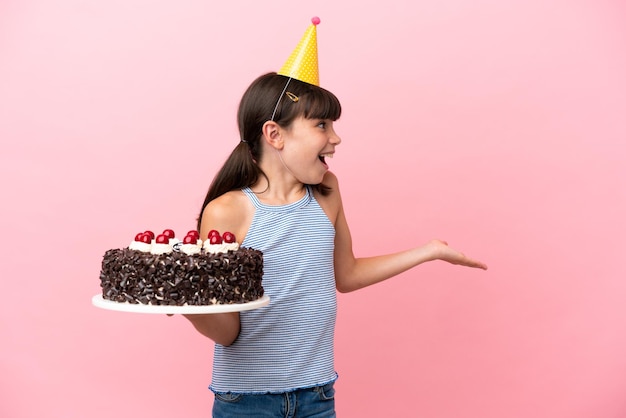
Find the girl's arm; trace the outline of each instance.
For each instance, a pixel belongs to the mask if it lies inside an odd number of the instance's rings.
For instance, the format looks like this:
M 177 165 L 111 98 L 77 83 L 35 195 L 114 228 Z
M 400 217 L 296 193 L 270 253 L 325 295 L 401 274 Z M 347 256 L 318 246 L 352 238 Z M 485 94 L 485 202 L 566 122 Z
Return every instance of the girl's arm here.
M 250 210 L 245 200 L 241 201 L 241 196 L 236 192 L 230 192 L 216 199 L 207 205 L 202 215 L 200 236 L 204 241 L 211 229 L 216 229 L 222 234 L 227 231 L 234 233 L 237 239 L 241 243 L 245 235 L 246 220 L 250 218 Z M 240 319 L 238 311 L 233 313 L 184 315 L 192 324 L 198 332 L 219 344 L 227 346 L 233 343 L 238 337 L 240 330 Z
M 445 241 L 433 240 L 424 245 L 396 253 L 364 258 L 356 258 L 353 253 L 351 236 L 345 216 L 337 183 L 335 182 L 332 193 L 337 215 L 335 223 L 336 234 L 335 239 L 335 266 L 336 286 L 339 292 L 350 292 L 385 280 L 425 262 L 436 260 L 442 260 L 453 264 L 476 268 L 488 269 L 484 263 L 470 258 L 448 246 Z
M 209 338 L 215 342 L 224 346 L 232 344 L 238 337 L 240 329 L 240 320 L 238 311 L 233 313 L 205 314 L 198 314 L 184 315 L 192 324 L 199 333 Z

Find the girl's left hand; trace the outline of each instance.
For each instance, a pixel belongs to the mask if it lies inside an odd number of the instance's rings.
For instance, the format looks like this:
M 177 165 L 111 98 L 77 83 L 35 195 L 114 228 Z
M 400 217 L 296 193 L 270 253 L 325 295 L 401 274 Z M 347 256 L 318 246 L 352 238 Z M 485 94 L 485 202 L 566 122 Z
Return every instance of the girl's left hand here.
M 475 268 L 479 268 L 487 271 L 487 265 L 477 260 L 472 259 L 466 256 L 462 253 L 448 246 L 447 241 L 437 240 L 432 240 L 427 245 L 433 250 L 433 259 L 437 259 L 445 261 L 452 264 Z

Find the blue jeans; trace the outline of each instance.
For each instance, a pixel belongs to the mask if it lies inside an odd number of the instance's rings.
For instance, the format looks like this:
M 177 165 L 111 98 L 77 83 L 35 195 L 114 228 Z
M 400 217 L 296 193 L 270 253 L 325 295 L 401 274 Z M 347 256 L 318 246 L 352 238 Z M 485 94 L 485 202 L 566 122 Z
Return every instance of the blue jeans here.
M 243 418 L 247 417 L 262 418 L 336 418 L 333 382 L 325 385 L 306 389 L 301 389 L 291 392 L 275 394 L 244 394 L 230 393 L 222 394 L 216 393 L 213 408 L 213 418 Z

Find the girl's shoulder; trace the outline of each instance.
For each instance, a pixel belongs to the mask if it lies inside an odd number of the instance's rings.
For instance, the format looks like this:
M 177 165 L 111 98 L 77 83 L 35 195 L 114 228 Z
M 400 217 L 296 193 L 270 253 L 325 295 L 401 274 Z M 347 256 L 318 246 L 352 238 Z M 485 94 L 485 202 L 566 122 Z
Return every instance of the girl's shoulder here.
M 202 215 L 202 229 L 205 230 L 215 229 L 219 231 L 228 231 L 232 232 L 239 237 L 243 237 L 252 218 L 254 210 L 247 196 L 240 190 L 235 190 L 226 193 L 211 201 L 205 208 Z
M 329 190 L 325 193 L 321 193 L 320 191 L 315 191 L 314 195 L 319 204 L 325 212 L 328 217 L 334 225 L 338 215 L 342 208 L 341 196 L 339 190 L 339 183 L 335 174 L 329 171 L 325 175 L 322 184 Z
M 236 204 L 240 203 L 241 199 L 242 200 L 248 199 L 247 198 L 242 190 L 237 189 L 227 192 L 220 196 L 215 199 L 208 204 L 215 204 L 221 206 Z
M 206 206 L 205 211 L 215 216 L 224 217 L 234 216 L 235 217 L 239 217 L 241 213 L 246 211 L 246 203 L 250 201 L 241 190 L 234 190 L 226 193 L 213 200 Z

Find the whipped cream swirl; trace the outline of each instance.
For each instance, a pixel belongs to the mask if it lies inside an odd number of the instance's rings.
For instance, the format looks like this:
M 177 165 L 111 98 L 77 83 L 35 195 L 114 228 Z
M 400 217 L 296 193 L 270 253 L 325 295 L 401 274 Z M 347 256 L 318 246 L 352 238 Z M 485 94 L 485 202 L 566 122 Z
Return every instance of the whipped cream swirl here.
M 210 244 L 209 240 L 206 240 L 203 247 L 206 252 L 213 254 L 220 253 L 224 253 L 230 251 L 235 251 L 239 249 L 239 243 L 230 243 L 214 244 Z
M 150 243 L 146 243 L 138 241 L 132 241 L 129 245 L 128 249 L 140 251 L 145 253 L 149 253 L 151 250 L 152 244 Z
M 154 243 L 150 251 L 151 254 L 159 255 L 160 254 L 168 254 L 172 252 L 174 247 L 170 244 L 160 243 Z
M 200 245 L 196 244 L 183 244 L 178 247 L 180 251 L 184 253 L 184 254 L 191 255 L 199 254 L 200 253 L 202 248 Z

